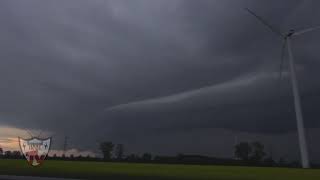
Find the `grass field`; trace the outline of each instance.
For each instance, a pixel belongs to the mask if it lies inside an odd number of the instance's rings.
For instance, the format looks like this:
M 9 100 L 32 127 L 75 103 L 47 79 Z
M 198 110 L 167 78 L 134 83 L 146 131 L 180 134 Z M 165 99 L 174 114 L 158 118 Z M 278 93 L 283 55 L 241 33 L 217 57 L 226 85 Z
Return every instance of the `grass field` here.
M 320 180 L 320 170 L 310 169 L 305 170 L 301 169 L 275 168 L 244 167 L 224 166 L 212 166 L 190 165 L 170 165 L 148 164 L 111 163 L 97 162 L 83 162 L 61 161 L 46 160 L 41 167 L 32 167 L 27 164 L 25 160 L 0 160 L 0 173 L 4 175 L 27 175 L 40 176 L 67 177 L 89 179 L 101 179 L 124 180 L 139 179 L 143 180 L 147 179 L 158 180 L 174 179 L 191 180 L 191 179 L 198 180 L 210 179 L 217 180 Z

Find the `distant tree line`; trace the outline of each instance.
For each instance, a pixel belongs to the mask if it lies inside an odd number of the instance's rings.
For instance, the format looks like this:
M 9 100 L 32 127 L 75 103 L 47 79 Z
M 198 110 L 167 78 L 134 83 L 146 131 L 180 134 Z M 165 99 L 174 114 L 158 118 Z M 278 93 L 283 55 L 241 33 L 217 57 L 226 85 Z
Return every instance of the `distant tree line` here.
M 266 153 L 264 150 L 264 146 L 262 143 L 258 142 L 251 142 L 253 143 L 245 142 L 241 142 L 235 146 L 235 156 L 243 161 L 248 162 L 261 163 L 264 159 L 266 155 Z
M 213 165 L 228 165 L 257 166 L 280 167 L 300 167 L 300 162 L 291 162 L 287 161 L 283 158 L 277 159 L 279 160 L 274 160 L 272 156 L 267 156 L 264 145 L 260 142 L 240 142 L 234 146 L 234 152 L 235 158 L 219 158 L 200 155 L 186 154 L 179 154 L 175 156 L 165 156 L 153 155 L 147 152 L 142 154 L 125 153 L 125 148 L 123 144 L 115 144 L 110 141 L 104 141 L 99 144 L 99 150 L 101 151 L 102 157 L 92 157 L 89 155 L 84 156 L 80 155 L 76 155 L 64 156 L 66 155 L 59 156 L 55 154 L 49 156 L 49 154 L 46 159 L 53 160 L 80 161 L 98 161 L 121 162 L 146 163 L 150 163 L 181 164 L 190 164 Z M 0 147 L 0 158 L 5 159 L 19 159 L 24 158 L 20 151 L 5 151 Z M 312 167 L 320 167 L 320 165 L 314 164 L 313 163 Z
M 291 162 L 287 161 L 283 158 L 277 159 L 279 160 L 274 160 L 272 156 L 267 156 L 264 145 L 260 142 L 257 141 L 249 143 L 250 142 L 241 142 L 235 145 L 234 150 L 235 158 L 222 158 L 210 157 L 201 155 L 179 154 L 175 156 L 161 156 L 155 155 L 155 156 L 150 153 L 144 153 L 141 155 L 134 154 L 124 155 L 124 144 L 115 144 L 110 141 L 104 141 L 106 142 L 101 142 L 99 147 L 101 152 L 103 156 L 102 161 L 117 161 L 141 163 L 153 163 L 192 164 L 222 165 L 232 165 L 255 166 L 280 167 L 300 167 L 300 162 Z M 313 163 L 313 167 L 320 167 L 320 165 L 314 164 Z
M 23 158 L 23 157 L 20 151 L 4 151 L 3 148 L 0 148 L 0 158 L 7 159 L 19 159 Z
M 64 154 L 60 156 L 58 156 L 55 154 L 51 155 L 48 155 L 46 159 L 51 160 L 56 160 L 73 161 L 99 161 L 102 159 L 100 158 L 93 157 L 89 155 L 84 156 L 82 155 L 75 155 L 71 154 L 70 156 L 65 156 Z

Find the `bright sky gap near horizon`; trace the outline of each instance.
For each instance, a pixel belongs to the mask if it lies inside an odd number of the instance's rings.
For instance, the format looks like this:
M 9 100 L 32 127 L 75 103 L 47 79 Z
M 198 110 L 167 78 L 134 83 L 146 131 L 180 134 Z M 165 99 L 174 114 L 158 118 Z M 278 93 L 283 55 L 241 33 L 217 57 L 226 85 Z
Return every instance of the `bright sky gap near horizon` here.
M 262 15 L 284 32 L 290 27 L 301 29 L 320 25 L 318 9 L 320 2 L 313 0 L 298 1 L 293 0 L 289 3 L 276 1 L 230 0 L 223 1 L 219 0 L 163 0 L 159 1 L 139 0 L 82 0 L 52 1 L 30 0 L 26 1 L 4 0 L 0 2 L 0 101 L 0 146 L 14 149 L 15 145 L 8 143 L 10 139 L 23 134 L 25 129 L 41 130 L 56 137 L 52 149 L 61 150 L 64 136 L 70 136 L 70 148 L 82 152 L 97 153 L 97 142 L 110 139 L 116 143 L 124 143 L 128 152 L 151 152 L 157 154 L 175 154 L 179 153 L 202 154 L 224 157 L 232 157 L 235 136 L 240 140 L 262 140 L 266 145 L 266 150 L 272 150 L 276 156 L 283 156 L 293 159 L 299 159 L 298 143 L 296 136 L 296 125 L 289 81 L 287 77 L 287 60 L 284 75 L 280 83 L 278 77 L 281 42 L 245 12 L 242 8 L 249 7 Z M 318 49 L 320 41 L 320 33 L 315 32 L 294 40 L 295 56 L 303 108 L 307 130 L 311 160 L 320 162 L 319 150 L 320 126 L 318 108 L 320 104 L 320 83 L 319 79 L 320 55 Z M 296 149 L 290 152 L 286 149 Z M 282 149 L 285 144 L 288 148 Z

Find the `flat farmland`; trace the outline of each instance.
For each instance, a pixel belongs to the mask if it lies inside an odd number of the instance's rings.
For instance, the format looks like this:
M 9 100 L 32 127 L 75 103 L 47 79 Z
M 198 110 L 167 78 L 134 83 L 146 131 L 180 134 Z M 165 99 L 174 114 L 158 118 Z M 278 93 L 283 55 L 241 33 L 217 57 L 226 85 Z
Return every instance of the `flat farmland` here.
M 155 164 L 125 163 L 98 162 L 68 161 L 59 161 L 49 160 L 45 161 L 43 165 L 39 167 L 32 167 L 27 164 L 25 160 L 6 160 L 2 159 L 0 162 L 0 174 L 5 175 L 42 176 L 49 177 L 63 177 L 85 179 L 97 179 L 134 180 L 139 179 L 143 180 L 147 179 L 158 180 L 215 180 L 320 180 L 320 169 L 301 169 L 279 168 L 249 167 L 231 166 L 192 165 L 177 165 Z

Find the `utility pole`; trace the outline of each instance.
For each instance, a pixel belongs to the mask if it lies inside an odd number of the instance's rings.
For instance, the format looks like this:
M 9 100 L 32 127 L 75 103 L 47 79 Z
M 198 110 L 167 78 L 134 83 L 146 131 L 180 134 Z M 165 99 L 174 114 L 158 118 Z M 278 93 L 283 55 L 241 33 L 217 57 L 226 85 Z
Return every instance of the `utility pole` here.
M 269 148 L 270 158 L 273 159 L 273 148 L 272 144 L 269 144 Z
M 238 137 L 239 136 L 235 135 L 234 140 L 234 147 L 233 145 L 234 153 L 234 157 L 237 161 L 238 160 L 238 156 L 237 158 L 235 151 L 236 147 L 238 144 Z
M 65 158 L 65 154 L 68 146 L 68 138 L 70 137 L 66 136 L 65 136 L 64 140 L 63 149 L 63 155 Z

